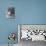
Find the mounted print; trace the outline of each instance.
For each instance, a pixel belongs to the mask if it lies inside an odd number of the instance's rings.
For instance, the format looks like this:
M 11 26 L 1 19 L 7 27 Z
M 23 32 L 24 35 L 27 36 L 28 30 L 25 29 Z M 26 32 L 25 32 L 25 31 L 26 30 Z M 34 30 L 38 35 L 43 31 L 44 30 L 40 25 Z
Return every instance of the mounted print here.
M 19 24 L 21 25 L 18 25 L 18 33 L 19 43 L 21 40 L 25 40 L 38 41 L 46 41 L 46 25 L 25 25 L 27 24 L 23 25 Z

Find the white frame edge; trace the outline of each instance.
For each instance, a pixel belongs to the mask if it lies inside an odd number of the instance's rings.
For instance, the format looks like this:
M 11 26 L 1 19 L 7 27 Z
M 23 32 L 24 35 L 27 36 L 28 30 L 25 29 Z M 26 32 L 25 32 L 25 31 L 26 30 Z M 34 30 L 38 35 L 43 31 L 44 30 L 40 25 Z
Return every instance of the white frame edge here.
M 20 25 L 18 25 L 18 43 L 20 43 Z

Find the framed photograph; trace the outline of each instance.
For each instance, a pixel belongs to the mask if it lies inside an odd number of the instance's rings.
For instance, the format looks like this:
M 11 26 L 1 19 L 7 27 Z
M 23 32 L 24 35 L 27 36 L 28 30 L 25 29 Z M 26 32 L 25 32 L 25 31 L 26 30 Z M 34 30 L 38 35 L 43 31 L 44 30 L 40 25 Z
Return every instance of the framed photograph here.
M 38 41 L 46 41 L 46 25 L 39 25 L 27 24 L 21 24 L 19 25 L 18 26 L 18 39 L 19 37 L 18 41 L 20 42 L 21 40 L 25 40 Z

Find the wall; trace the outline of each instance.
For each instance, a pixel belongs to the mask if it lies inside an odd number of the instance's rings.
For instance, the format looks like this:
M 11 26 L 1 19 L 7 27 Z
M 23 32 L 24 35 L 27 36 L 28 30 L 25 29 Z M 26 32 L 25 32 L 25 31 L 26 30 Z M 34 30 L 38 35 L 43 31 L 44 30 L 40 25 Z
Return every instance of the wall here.
M 6 13 L 7 9 L 10 5 L 14 5 L 12 6 L 16 7 L 15 3 L 16 4 L 15 2 L 17 1 L 13 0 L 15 1 L 9 0 L 0 0 L 0 44 L 7 44 L 9 42 L 8 39 L 8 34 L 11 32 L 16 32 L 17 34 L 17 20 L 15 19 L 7 19 L 6 17 Z M 17 42 L 17 38 L 16 41 L 14 42 Z
M 46 24 L 46 0 L 0 0 L 0 44 L 4 44 L 9 42 L 8 41 L 7 37 L 10 31 L 11 32 L 18 32 L 17 29 L 17 24 Z M 14 6 L 16 9 L 16 17 L 15 18 L 17 19 L 8 19 L 4 16 L 7 15 L 5 13 L 7 9 L 7 8 L 10 4 Z M 17 40 L 16 41 L 17 43 Z
M 46 0 L 18 0 L 20 1 L 17 0 L 16 3 L 16 12 L 17 18 L 18 16 L 20 21 L 18 21 L 19 25 L 20 23 L 23 24 L 46 24 L 46 20 L 45 22 L 46 16 Z

